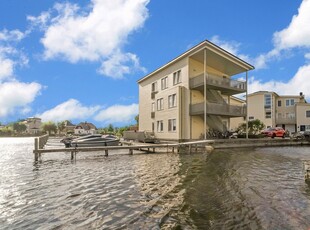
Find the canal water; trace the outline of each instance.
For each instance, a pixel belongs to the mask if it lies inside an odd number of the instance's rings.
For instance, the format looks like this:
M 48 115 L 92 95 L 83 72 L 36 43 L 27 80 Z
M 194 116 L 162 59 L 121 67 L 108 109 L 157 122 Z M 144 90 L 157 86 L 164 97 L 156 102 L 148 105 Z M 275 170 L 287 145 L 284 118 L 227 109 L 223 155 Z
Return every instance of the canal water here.
M 217 150 L 210 154 L 179 154 L 172 153 L 127 155 L 127 152 L 117 152 L 104 158 L 104 154 L 80 153 L 75 161 L 70 161 L 70 156 L 63 153 L 44 153 L 42 162 L 33 163 L 33 138 L 0 138 L 0 229 L 132 229 L 310 229 L 310 187 L 304 181 L 302 169 L 302 160 L 310 158 L 310 147 L 289 147 Z

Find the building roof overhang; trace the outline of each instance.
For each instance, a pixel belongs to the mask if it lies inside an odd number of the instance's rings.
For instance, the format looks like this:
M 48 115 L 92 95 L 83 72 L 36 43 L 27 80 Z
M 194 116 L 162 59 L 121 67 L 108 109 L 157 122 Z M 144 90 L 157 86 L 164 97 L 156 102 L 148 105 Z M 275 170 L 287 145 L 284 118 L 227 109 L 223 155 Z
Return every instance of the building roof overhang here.
M 140 83 L 148 78 L 153 75 L 168 67 L 178 61 L 184 58 L 188 58 L 189 57 L 200 62 L 204 63 L 204 58 L 206 58 L 207 65 L 226 74 L 226 75 L 231 76 L 254 69 L 254 66 L 253 66 L 234 55 L 225 50 L 211 42 L 207 40 L 205 40 L 177 57 L 166 64 L 145 76 L 137 82 Z M 205 55 L 206 52 L 206 57 Z

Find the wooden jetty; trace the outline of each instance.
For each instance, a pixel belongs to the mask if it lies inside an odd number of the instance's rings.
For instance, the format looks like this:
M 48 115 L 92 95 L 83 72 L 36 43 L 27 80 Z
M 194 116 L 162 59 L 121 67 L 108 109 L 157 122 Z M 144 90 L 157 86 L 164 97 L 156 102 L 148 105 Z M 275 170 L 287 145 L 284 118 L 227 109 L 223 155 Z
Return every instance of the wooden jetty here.
M 34 156 L 34 160 L 37 161 L 41 158 L 42 153 L 51 153 L 62 152 L 71 153 L 71 160 L 75 159 L 77 152 L 104 152 L 107 157 L 110 151 L 115 150 L 128 150 L 129 155 L 132 155 L 134 150 L 144 151 L 149 152 L 155 152 L 159 149 L 166 150 L 166 152 L 175 152 L 175 149 L 179 153 L 186 150 L 199 152 L 197 150 L 202 148 L 206 151 L 212 151 L 213 147 L 209 146 L 215 142 L 212 140 L 204 140 L 189 142 L 176 143 L 154 144 L 149 144 L 139 143 L 139 144 L 131 142 L 124 142 L 119 146 L 113 146 L 91 147 L 85 147 L 57 148 L 45 149 L 43 143 L 46 144 L 47 140 L 46 135 L 41 137 L 35 138 L 34 151 L 33 149 Z

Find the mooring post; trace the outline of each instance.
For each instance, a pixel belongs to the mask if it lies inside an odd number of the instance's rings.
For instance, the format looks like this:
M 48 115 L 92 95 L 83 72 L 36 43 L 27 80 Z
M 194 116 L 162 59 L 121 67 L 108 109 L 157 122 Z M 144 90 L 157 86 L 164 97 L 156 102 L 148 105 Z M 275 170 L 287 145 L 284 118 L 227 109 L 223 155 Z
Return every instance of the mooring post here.
M 74 151 L 71 151 L 71 160 L 75 159 L 74 158 Z
M 133 149 L 129 149 L 129 155 L 133 155 Z
M 108 149 L 105 149 L 105 156 L 108 156 Z
M 37 161 L 38 161 L 39 155 L 38 151 L 39 147 L 38 149 L 39 142 L 38 144 L 38 138 L 35 138 L 34 147 L 34 160 Z
M 174 153 L 174 147 L 172 147 L 172 153 Z

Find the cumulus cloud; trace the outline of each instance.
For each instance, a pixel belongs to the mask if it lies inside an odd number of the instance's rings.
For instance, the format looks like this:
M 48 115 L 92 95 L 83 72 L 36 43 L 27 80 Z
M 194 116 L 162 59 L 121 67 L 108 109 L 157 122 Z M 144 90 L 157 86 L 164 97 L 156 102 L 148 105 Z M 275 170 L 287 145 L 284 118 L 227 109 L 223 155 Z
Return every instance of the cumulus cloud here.
M 92 117 L 96 111 L 97 112 L 100 108 L 100 106 L 89 106 L 91 107 L 83 106 L 78 100 L 74 99 L 69 99 L 69 100 L 61 104 L 60 104 L 53 108 L 44 112 L 40 114 L 35 115 L 39 117 L 44 121 L 61 121 L 65 120 L 82 119 L 86 119 Z
M 138 113 L 138 104 L 133 104 L 129 105 L 114 105 L 102 110 L 95 116 L 95 120 L 107 123 L 127 122 L 129 122 L 133 120 L 134 118 Z
M 106 0 L 92 0 L 86 12 L 85 8 L 81 9 L 77 4 L 65 3 L 57 3 L 54 7 L 54 11 L 44 12 L 38 17 L 31 16 L 27 18 L 35 25 L 41 24 L 45 32 L 44 36 L 41 41 L 45 49 L 44 54 L 45 59 L 50 59 L 61 58 L 73 63 L 80 61 L 91 61 L 102 62 L 102 65 L 98 72 L 113 78 L 118 78 L 130 72 L 129 68 L 141 69 L 136 55 L 129 53 L 119 54 L 126 43 L 129 35 L 138 29 L 142 27 L 148 16 L 148 11 L 146 6 L 150 0 L 116 0 L 112 1 Z M 52 14 L 56 11 L 56 15 Z
M 36 96 L 40 94 L 42 87 L 40 84 L 34 82 L 32 83 L 24 83 L 16 81 L 11 81 L 13 82 L 8 82 L 0 83 L 0 117 L 5 117 L 16 112 L 26 113 L 30 111 L 29 105 L 33 102 Z
M 310 9 L 310 0 L 303 0 L 298 10 L 298 14 L 293 16 L 293 17 L 288 27 L 284 29 L 281 31 L 274 33 L 274 43 L 276 48 L 279 49 L 286 49 L 298 47 L 305 47 L 309 48 L 310 46 L 310 13 L 309 15 Z
M 270 81 L 266 82 L 262 82 L 258 80 L 255 80 L 253 76 L 249 79 L 248 88 L 249 93 L 252 93 L 258 91 L 273 91 L 281 95 L 298 95 L 300 91 L 301 92 L 305 93 L 309 91 L 310 86 L 309 75 L 310 69 L 310 65 L 307 65 L 300 67 L 294 77 L 290 79 L 290 80 L 286 82 Z M 309 100 L 310 99 L 310 95 L 306 94 L 306 98 Z

